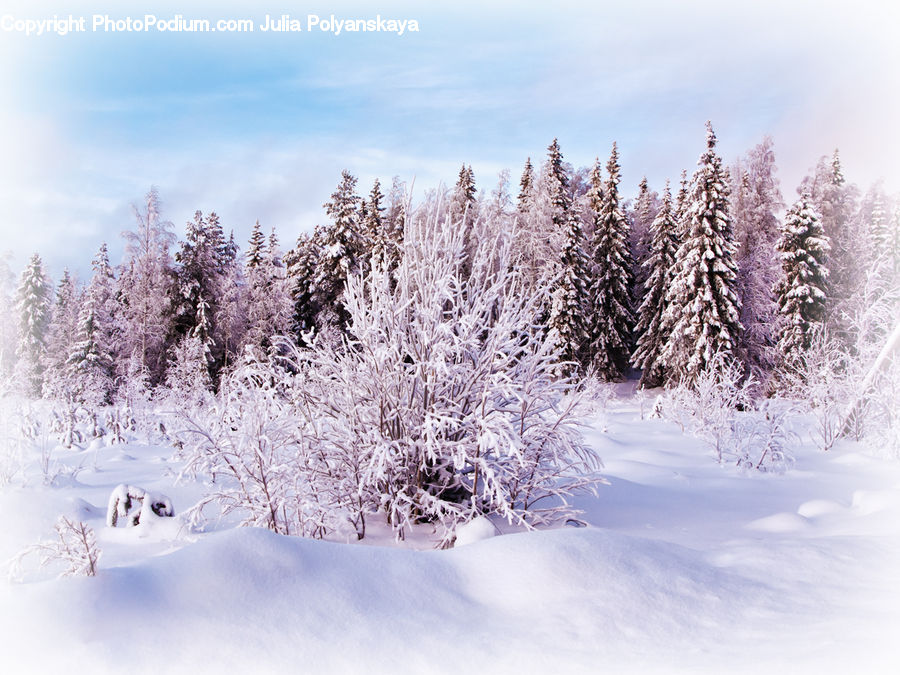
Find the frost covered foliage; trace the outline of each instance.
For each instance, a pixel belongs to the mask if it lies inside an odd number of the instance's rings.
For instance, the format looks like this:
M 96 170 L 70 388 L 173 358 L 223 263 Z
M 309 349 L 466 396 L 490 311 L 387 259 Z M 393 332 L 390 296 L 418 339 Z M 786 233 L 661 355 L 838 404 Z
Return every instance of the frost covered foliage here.
M 82 522 L 75 522 L 61 515 L 55 526 L 56 538 L 46 542 L 41 542 L 25 549 L 14 558 L 10 566 L 9 576 L 14 579 L 22 578 L 23 559 L 33 553 L 39 556 L 41 568 L 60 562 L 65 566 L 60 576 L 95 576 L 97 572 L 97 565 L 101 552 L 97 545 L 94 530 Z
M 755 401 L 752 394 L 755 384 L 752 377 L 745 378 L 741 364 L 729 356 L 721 353 L 715 355 L 706 369 L 690 382 L 684 381 L 668 393 L 668 400 L 660 406 L 662 414 L 674 420 L 687 432 L 703 440 L 714 452 L 719 463 L 732 463 L 744 468 L 781 472 L 792 464 L 792 450 L 798 439 L 788 426 L 788 418 L 793 410 L 790 404 L 779 399 Z
M 598 458 L 583 444 L 572 416 L 572 403 L 562 405 L 569 381 L 554 377 L 556 355 L 536 323 L 536 297 L 518 291 L 518 276 L 509 273 L 508 248 L 499 241 L 484 240 L 468 266 L 469 279 L 463 284 L 463 232 L 436 201 L 414 215 L 407 224 L 402 261 L 392 275 L 383 265 L 347 279 L 345 306 L 349 318 L 348 333 L 341 345 L 319 344 L 308 350 L 294 350 L 284 369 L 275 363 L 248 364 L 228 380 L 209 414 L 188 428 L 201 442 L 189 445 L 187 474 L 211 474 L 217 480 L 207 501 L 244 514 L 245 521 L 281 532 L 318 537 L 349 526 L 359 539 L 365 536 L 366 519 L 379 511 L 401 539 L 416 522 L 432 522 L 446 545 L 452 541 L 457 525 L 483 514 L 496 514 L 527 528 L 571 515 L 566 496 L 597 483 Z
M 237 513 L 241 525 L 263 527 L 281 534 L 321 537 L 340 526 L 340 503 L 329 488 L 337 463 L 325 463 L 315 432 L 316 417 L 295 400 L 291 390 L 301 382 L 286 370 L 270 362 L 249 361 L 222 380 L 218 396 L 200 414 L 183 411 L 179 435 L 184 443 L 183 456 L 186 462 L 180 479 L 202 478 L 210 480 L 206 496 L 185 515 L 197 522 L 208 504 L 218 505 L 223 515 Z

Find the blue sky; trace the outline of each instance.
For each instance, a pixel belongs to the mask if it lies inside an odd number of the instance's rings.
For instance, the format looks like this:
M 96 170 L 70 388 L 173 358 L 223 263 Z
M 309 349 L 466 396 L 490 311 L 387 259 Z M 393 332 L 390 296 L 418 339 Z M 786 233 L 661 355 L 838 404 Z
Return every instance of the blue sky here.
M 415 183 L 417 192 L 454 179 L 461 162 L 472 163 L 479 187 L 491 190 L 501 169 L 509 168 L 515 184 L 526 156 L 542 157 L 549 142 L 558 136 L 566 159 L 578 167 L 607 156 L 613 140 L 620 145 L 624 193 L 633 194 L 644 173 L 657 190 L 684 167 L 692 171 L 704 140 L 704 121 L 712 119 L 726 160 L 733 160 L 769 133 L 774 137 L 784 193 L 791 199 L 801 177 L 819 156 L 840 147 L 848 178 L 864 186 L 881 177 L 890 193 L 900 190 L 898 123 L 900 119 L 898 13 L 889 2 L 753 2 L 729 7 L 723 2 L 524 2 L 215 3 L 2 2 L 0 14 L 25 19 L 58 15 L 126 17 L 252 18 L 260 25 L 266 14 L 354 18 L 387 17 L 418 20 L 420 32 L 403 34 L 178 34 L 94 33 L 29 37 L 0 31 L 0 231 L 18 272 L 32 250 L 40 252 L 56 277 L 65 265 L 84 273 L 100 242 L 107 241 L 116 259 L 121 253 L 120 232 L 132 225 L 130 210 L 152 184 L 159 186 L 165 213 L 179 232 L 195 210 L 216 210 L 243 245 L 255 219 L 277 228 L 283 243 L 290 246 L 299 232 L 325 219 L 321 209 L 344 168 L 359 176 L 363 192 L 376 176 L 387 184 L 395 174 Z

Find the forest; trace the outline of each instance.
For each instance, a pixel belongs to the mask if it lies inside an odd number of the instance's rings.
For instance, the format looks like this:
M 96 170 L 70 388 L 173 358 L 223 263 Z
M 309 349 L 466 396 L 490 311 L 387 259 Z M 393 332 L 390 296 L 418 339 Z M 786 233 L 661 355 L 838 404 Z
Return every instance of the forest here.
M 400 541 L 419 523 L 435 528 L 438 546 L 451 547 L 461 526 L 486 515 L 525 529 L 580 521 L 572 497 L 603 485 L 601 458 L 579 431 L 586 403 L 607 383 L 627 382 L 657 395 L 652 413 L 673 419 L 709 444 L 717 461 L 757 471 L 783 471 L 790 467 L 787 415 L 799 407 L 812 416 L 818 447 L 828 451 L 841 436 L 865 439 L 890 457 L 900 454 L 900 360 L 891 357 L 900 305 L 900 201 L 877 183 L 864 191 L 844 177 L 838 152 L 819 158 L 790 199 L 781 190 L 771 137 L 725 165 L 709 122 L 694 170 L 653 189 L 644 178 L 633 198 L 625 198 L 616 143 L 605 162 L 575 169 L 554 139 L 542 160 L 527 159 L 516 189 L 505 170 L 493 186 L 477 184 L 471 167 L 463 164 L 453 187 L 436 186 L 414 200 L 399 177 L 387 188 L 376 180 L 367 194 L 347 170 L 324 207 L 325 223 L 285 247 L 274 228 L 256 223 L 247 244 L 237 243 L 215 212 L 196 213 L 179 239 L 154 187 L 134 210 L 122 262 L 114 265 L 103 243 L 92 260 L 90 279 L 78 280 L 67 271 L 52 282 L 36 252 L 16 281 L 6 264 L 0 294 L 8 321 L 0 325 L 0 372 L 4 397 L 19 403 L 7 427 L 23 438 L 51 437 L 65 448 L 121 443 L 137 437 L 172 446 L 182 464 L 180 480 L 208 479 L 203 496 L 185 515 L 197 524 L 214 512 L 279 533 L 318 538 L 350 535 L 363 540 L 373 519 L 382 519 Z M 7 443 L 0 481 L 13 482 L 24 466 L 15 443 Z

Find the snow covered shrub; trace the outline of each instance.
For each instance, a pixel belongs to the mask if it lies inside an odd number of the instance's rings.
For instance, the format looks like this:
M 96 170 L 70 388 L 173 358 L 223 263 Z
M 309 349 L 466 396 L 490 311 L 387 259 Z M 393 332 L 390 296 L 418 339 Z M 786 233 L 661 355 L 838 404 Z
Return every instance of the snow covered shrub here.
M 341 500 L 351 502 L 353 494 L 336 494 L 332 487 L 335 478 L 334 465 L 324 461 L 322 447 L 315 435 L 314 414 L 308 414 L 287 395 L 294 379 L 291 373 L 272 362 L 261 362 L 250 360 L 221 380 L 219 394 L 202 410 L 180 412 L 176 434 L 184 443 L 179 455 L 186 461 L 179 480 L 205 478 L 210 480 L 206 496 L 186 514 L 196 522 L 208 504 L 218 505 L 223 515 L 238 513 L 241 525 L 263 527 L 278 533 L 320 537 L 339 526 Z
M 752 377 L 745 379 L 740 363 L 727 355 L 717 352 L 707 366 L 689 381 L 684 380 L 669 392 L 670 405 L 663 407 L 683 429 L 700 438 L 714 449 L 718 463 L 724 463 L 726 455 L 734 455 L 737 412 L 752 407 L 751 393 L 753 386 Z
M 324 347 L 295 353 L 295 368 L 305 370 L 304 403 L 318 415 L 326 456 L 351 452 L 358 463 L 343 467 L 359 474 L 356 495 L 371 495 L 400 539 L 414 522 L 435 522 L 449 544 L 457 525 L 483 514 L 498 514 L 510 522 L 528 526 L 568 517 L 567 495 L 598 483 L 599 458 L 583 444 L 574 421 L 570 382 L 554 373 L 558 356 L 538 325 L 539 296 L 524 292 L 517 274 L 510 272 L 508 245 L 499 237 L 483 239 L 467 265 L 468 279 L 463 281 L 464 248 L 460 229 L 434 204 L 408 223 L 402 261 L 392 276 L 378 264 L 367 275 L 349 277 L 344 300 L 349 317 L 349 335 L 340 349 Z
M 832 339 L 825 330 L 817 330 L 811 337 L 809 346 L 782 376 L 784 392 L 802 404 L 812 416 L 813 422 L 810 434 L 818 447 L 824 451 L 830 450 L 841 435 L 848 403 L 853 399 L 853 386 L 848 375 L 849 361 L 847 355 L 837 341 Z
M 790 429 L 789 419 L 796 411 L 794 406 L 787 402 L 779 399 L 767 399 L 762 401 L 754 408 L 738 414 L 734 428 L 734 452 L 737 456 L 737 465 L 745 468 L 782 473 L 793 464 L 793 450 L 799 441 L 798 435 Z
M 61 515 L 55 524 L 56 539 L 30 546 L 17 555 L 11 562 L 9 573 L 10 578 L 15 579 L 21 578 L 22 574 L 23 559 L 34 552 L 39 555 L 41 568 L 54 563 L 63 563 L 66 567 L 59 576 L 95 576 L 97 572 L 97 565 L 101 552 L 97 545 L 94 530 L 82 522 L 75 522 Z
M 151 514 L 160 517 L 174 517 L 174 509 L 170 499 L 164 495 L 151 493 L 141 488 L 124 484 L 120 484 L 113 490 L 108 501 L 107 520 L 107 526 L 116 528 L 119 518 L 127 518 L 127 526 L 135 526 L 149 518 Z

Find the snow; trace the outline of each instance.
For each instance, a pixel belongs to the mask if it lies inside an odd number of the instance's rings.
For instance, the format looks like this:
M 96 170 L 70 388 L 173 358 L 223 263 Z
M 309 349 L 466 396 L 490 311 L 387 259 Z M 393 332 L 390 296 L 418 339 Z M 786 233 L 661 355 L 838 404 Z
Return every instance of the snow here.
M 92 526 L 102 553 L 97 577 L 56 579 L 56 569 L 28 570 L 23 583 L 0 583 L 0 651 L 4 672 L 33 673 L 72 668 L 97 673 L 295 672 L 338 673 L 449 673 L 471 668 L 486 673 L 707 672 L 890 673 L 900 664 L 900 579 L 900 463 L 868 456 L 860 445 L 844 440 L 823 453 L 805 436 L 792 467 L 781 475 L 719 465 L 709 447 L 665 420 L 641 418 L 640 401 L 620 391 L 584 432 L 603 457 L 609 486 L 600 486 L 599 495 L 576 498 L 588 527 L 512 533 L 507 524 L 481 519 L 459 528 L 456 549 L 415 551 L 408 546 L 431 546 L 427 528 L 398 547 L 390 541 L 390 527 L 373 525 L 363 545 L 285 537 L 264 530 L 234 527 L 234 519 L 209 522 L 206 531 L 192 530 L 181 517 L 147 519 L 135 527 L 106 528 L 104 507 L 112 489 L 123 483 L 169 495 L 180 512 L 203 497 L 202 484 L 174 482 L 179 469 L 169 448 L 139 444 L 54 451 L 54 461 L 84 468 L 53 488 L 42 484 L 37 455 L 30 458 L 22 479 L 0 488 L 0 561 L 51 534 L 59 514 Z M 798 430 L 812 421 L 796 418 Z

